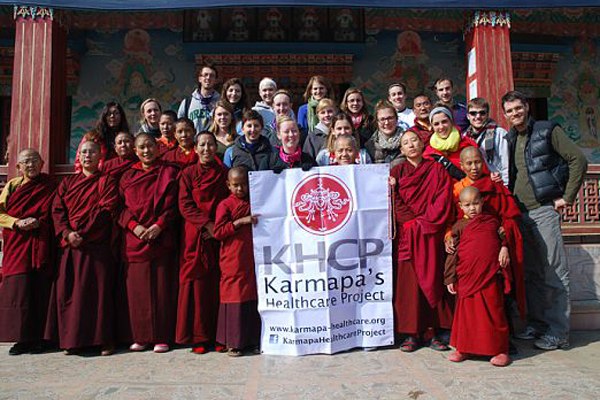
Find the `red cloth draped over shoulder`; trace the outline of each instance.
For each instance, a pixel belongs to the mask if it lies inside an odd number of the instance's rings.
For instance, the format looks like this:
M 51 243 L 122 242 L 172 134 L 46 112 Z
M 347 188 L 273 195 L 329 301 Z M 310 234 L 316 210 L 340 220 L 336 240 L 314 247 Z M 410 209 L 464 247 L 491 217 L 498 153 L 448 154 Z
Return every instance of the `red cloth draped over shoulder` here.
M 521 216 L 520 210 L 510 191 L 501 183 L 494 182 L 486 175 L 473 182 L 474 187 L 478 188 L 484 200 L 484 211 L 497 216 L 500 220 L 505 232 L 511 261 L 509 270 L 508 270 L 514 290 L 520 314 L 523 318 L 525 315 L 525 306 L 526 302 L 523 263 L 523 240 L 519 225 L 519 220 Z
M 207 249 L 204 245 L 206 241 L 201 238 L 202 229 L 207 223 L 215 221 L 216 210 L 219 203 L 229 195 L 226 183 L 227 177 L 227 169 L 220 160 L 216 159 L 213 163 L 205 164 L 197 163 L 187 168 L 181 173 L 179 187 L 179 208 L 184 221 L 184 240 L 180 276 L 180 282 L 200 278 L 210 268 L 216 268 L 216 262 L 219 254 L 210 254 L 212 249 Z
M 196 152 L 192 148 L 188 153 L 179 146 L 176 147 L 165 152 L 161 157 L 162 160 L 171 163 L 178 165 L 182 169 L 188 166 L 195 165 L 198 161 L 198 156 Z
M 180 170 L 176 166 L 165 163 L 158 159 L 150 169 L 144 170 L 140 162 L 136 163 L 127 171 L 123 175 L 120 182 L 120 190 L 125 205 L 118 219 L 118 223 L 125 231 L 125 257 L 130 262 L 147 262 L 156 258 L 167 250 L 176 250 L 176 236 L 174 230 L 174 226 L 178 216 L 177 198 L 178 190 L 177 178 Z M 158 238 L 151 242 L 143 241 L 137 238 L 131 231 L 139 224 L 147 228 L 156 223 L 162 231 Z
M 391 174 L 397 181 L 394 199 L 395 203 L 394 207 L 396 217 L 398 241 L 398 260 L 411 260 L 421 289 L 432 307 L 436 307 L 442 297 L 443 291 L 443 236 L 447 224 L 454 214 L 453 208 L 451 179 L 446 171 L 440 164 L 424 158 L 421 163 L 415 167 L 408 162 L 401 163 L 392 169 Z
M 102 242 L 110 233 L 107 223 L 111 221 L 111 218 L 102 218 L 101 213 L 108 213 L 112 216 L 116 211 L 120 201 L 115 179 L 97 172 L 87 177 L 82 173 L 64 178 L 59 185 L 53 207 L 53 220 L 57 236 L 61 239 L 61 247 L 68 247 L 65 236 L 68 231 L 77 231 L 82 237 L 85 243 Z
M 137 162 L 137 158 L 133 155 L 125 158 L 115 157 L 105 161 L 102 170 L 103 174 L 109 175 L 114 177 L 117 182 L 119 181 L 124 172 L 128 170 L 133 164 Z
M 234 220 L 250 215 L 251 211 L 249 201 L 240 199 L 231 195 L 220 203 L 217 209 L 214 232 L 215 238 L 222 241 L 220 255 L 221 282 L 220 289 L 221 303 L 239 303 L 253 300 L 257 300 L 257 292 L 254 265 L 252 230 L 252 224 L 242 225 L 236 230 L 233 225 Z
M 430 159 L 432 154 L 442 155 L 452 162 L 456 167 L 460 169 L 460 153 L 464 148 L 472 146 L 478 148 L 477 143 L 468 137 L 461 137 L 458 150 L 449 153 L 440 151 L 433 148 L 430 144 L 424 149 L 423 157 Z
M 486 287 L 492 280 L 496 279 L 497 274 L 501 268 L 498 260 L 498 256 L 501 246 L 501 241 L 498 234 L 498 230 L 500 223 L 498 219 L 495 215 L 485 214 L 480 214 L 468 222 L 461 235 L 459 245 L 457 250 L 458 264 L 456 268 L 457 278 L 457 296 L 460 298 L 469 297 Z
M 52 266 L 50 255 L 52 243 L 52 236 L 51 207 L 56 187 L 56 181 L 46 174 L 41 174 L 26 183 L 21 185 L 9 196 L 6 206 L 7 215 L 20 219 L 32 217 L 39 221 L 39 229 L 27 231 L 19 231 L 12 229 L 4 229 L 2 233 L 4 242 L 3 249 L 2 275 L 7 276 L 27 273 L 33 270 L 38 270 Z

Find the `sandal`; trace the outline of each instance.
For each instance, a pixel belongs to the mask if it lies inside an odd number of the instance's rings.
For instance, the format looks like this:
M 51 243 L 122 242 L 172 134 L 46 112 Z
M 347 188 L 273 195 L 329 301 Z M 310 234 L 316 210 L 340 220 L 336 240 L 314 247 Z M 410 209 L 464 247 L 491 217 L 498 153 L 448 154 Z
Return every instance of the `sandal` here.
M 431 340 L 430 344 L 430 348 L 436 351 L 446 351 L 450 350 L 450 347 L 445 343 L 438 338 L 434 336 Z
M 243 356 L 243 352 L 239 349 L 231 348 L 227 350 L 227 355 L 231 357 L 238 357 Z
M 419 343 L 417 338 L 413 336 L 409 336 L 404 339 L 400 346 L 400 350 L 404 352 L 413 352 L 419 348 Z

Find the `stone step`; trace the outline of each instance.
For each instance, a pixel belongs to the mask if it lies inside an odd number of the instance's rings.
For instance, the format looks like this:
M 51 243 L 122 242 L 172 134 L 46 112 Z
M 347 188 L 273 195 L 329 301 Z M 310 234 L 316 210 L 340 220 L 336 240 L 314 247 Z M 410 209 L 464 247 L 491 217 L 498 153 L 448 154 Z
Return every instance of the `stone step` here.
M 579 300 L 571 302 L 571 330 L 600 330 L 600 300 Z

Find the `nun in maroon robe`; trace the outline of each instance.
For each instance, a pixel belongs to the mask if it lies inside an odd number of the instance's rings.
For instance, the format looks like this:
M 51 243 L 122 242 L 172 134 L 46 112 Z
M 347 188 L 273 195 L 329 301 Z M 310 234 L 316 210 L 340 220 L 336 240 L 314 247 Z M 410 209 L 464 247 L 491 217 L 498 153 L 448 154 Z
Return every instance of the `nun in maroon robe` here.
M 440 327 L 440 320 L 452 321 L 452 310 L 446 303 L 443 293 L 444 252 L 443 241 L 446 226 L 454 214 L 453 210 L 451 178 L 443 167 L 437 162 L 423 158 L 423 144 L 418 135 L 409 131 L 401 137 L 401 150 L 408 160 L 392 169 L 391 175 L 396 181 L 394 192 L 394 212 L 396 221 L 397 273 L 394 304 L 396 332 L 406 337 L 400 347 L 404 351 L 413 351 L 418 348 L 425 332 L 429 329 L 435 330 Z M 431 348 L 447 350 L 434 335 Z
M 194 140 L 195 130 L 193 122 L 186 117 L 178 119 L 175 123 L 175 137 L 179 145 L 174 148 L 165 152 L 161 157 L 162 160 L 178 165 L 182 169 L 188 166 L 196 164 L 198 161 L 198 155 L 194 149 Z
M 257 308 L 257 292 L 254 262 L 252 232 L 252 224 L 256 224 L 257 218 L 251 215 L 250 205 L 248 197 L 248 185 L 247 170 L 242 167 L 231 168 L 228 174 L 228 186 L 231 192 L 230 196 L 220 203 L 217 209 L 214 231 L 215 238 L 221 240 L 220 261 L 221 276 L 220 285 L 220 302 L 217 335 L 217 341 L 227 346 L 229 355 L 234 356 L 242 355 L 242 349 L 250 347 L 257 353 L 259 344 L 261 327 L 259 314 Z
M 18 342 L 8 351 L 12 356 L 30 352 L 40 352 L 44 350 L 43 339 L 53 272 L 52 241 L 53 234 L 50 210 L 56 187 L 55 181 L 46 174 L 40 173 L 43 162 L 38 152 L 32 149 L 25 149 L 18 156 L 17 170 L 23 175 L 7 182 L 0 195 L 0 227 L 2 227 L 3 253 L 0 286 L 0 342 Z
M 115 150 L 116 156 L 105 161 L 102 170 L 103 173 L 114 177 L 117 182 L 119 181 L 124 172 L 128 170 L 138 160 L 133 149 L 134 138 L 130 133 L 122 132 L 115 137 Z
M 102 355 L 111 355 L 114 338 L 114 289 L 116 269 L 111 249 L 110 240 L 113 220 L 119 205 L 119 196 L 117 183 L 112 177 L 100 174 L 98 166 L 101 155 L 99 146 L 93 142 L 85 142 L 80 150 L 81 173 L 64 178 L 58 188 L 52 207 L 52 214 L 56 234 L 59 239 L 62 252 L 59 264 L 58 276 L 54 286 L 54 312 L 49 313 L 49 317 L 56 316 L 56 331 L 46 330 L 47 339 L 53 339 L 53 333 L 57 333 L 60 347 L 69 353 L 79 348 L 91 346 L 103 346 Z
M 147 134 L 139 134 L 135 141 L 135 150 L 140 161 L 124 173 L 120 181 L 120 191 L 125 204 L 118 220 L 119 225 L 124 229 L 124 254 L 127 295 L 131 336 L 134 343 L 130 348 L 135 351 L 143 350 L 150 344 L 155 344 L 154 352 L 167 352 L 174 336 L 176 309 L 178 265 L 178 215 L 177 202 L 179 169 L 158 159 L 158 150 L 155 138 Z
M 216 156 L 217 145 L 213 134 L 208 132 L 200 132 L 196 149 L 200 159 L 196 164 L 185 169 L 181 174 L 179 184 L 179 207 L 183 220 L 183 235 L 179 279 L 179 291 L 176 334 L 176 342 L 182 344 L 194 344 L 193 352 L 200 354 L 207 352 L 207 344 L 214 342 L 215 338 L 219 300 L 218 288 L 219 282 L 219 269 L 218 265 L 219 243 L 213 236 L 214 223 L 217 206 L 228 194 L 226 182 L 227 169 Z

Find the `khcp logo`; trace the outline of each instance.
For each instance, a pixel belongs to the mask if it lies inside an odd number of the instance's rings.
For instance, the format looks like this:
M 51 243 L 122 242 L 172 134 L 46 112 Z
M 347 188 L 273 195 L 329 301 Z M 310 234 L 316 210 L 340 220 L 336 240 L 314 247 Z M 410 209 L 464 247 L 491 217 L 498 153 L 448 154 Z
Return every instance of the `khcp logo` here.
M 347 186 L 338 178 L 332 175 L 327 174 L 311 175 L 299 183 L 294 190 L 291 203 L 292 211 L 296 221 L 304 230 L 317 235 L 324 235 L 335 232 L 342 228 L 350 218 L 353 204 L 351 193 Z

